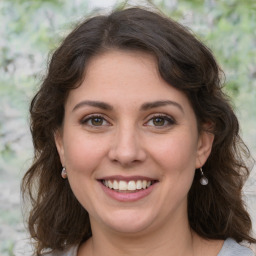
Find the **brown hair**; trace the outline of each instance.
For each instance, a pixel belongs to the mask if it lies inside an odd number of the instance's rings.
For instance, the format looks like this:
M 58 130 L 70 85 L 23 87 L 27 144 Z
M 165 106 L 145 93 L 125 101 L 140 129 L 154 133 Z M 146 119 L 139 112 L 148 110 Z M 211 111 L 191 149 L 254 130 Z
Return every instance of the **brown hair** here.
M 149 52 L 157 58 L 159 72 L 163 79 L 176 88 L 184 92 L 190 101 L 197 116 L 199 132 L 203 123 L 208 122 L 214 124 L 209 132 L 214 133 L 215 137 L 211 153 L 204 167 L 204 172 L 210 181 L 208 186 L 200 186 L 199 181 L 200 175 L 196 172 L 192 186 L 188 195 L 188 215 L 191 228 L 204 238 L 219 239 L 233 238 L 238 242 L 245 240 L 255 243 L 256 241 L 250 234 L 251 228 L 251 219 L 244 206 L 241 194 L 243 185 L 249 174 L 249 170 L 244 161 L 245 156 L 249 156 L 249 152 L 239 136 L 239 124 L 226 96 L 222 91 L 221 71 L 209 49 L 198 40 L 186 29 L 178 23 L 157 13 L 139 8 L 132 8 L 123 10 L 117 10 L 107 16 L 97 16 L 84 21 L 69 34 L 58 49 L 53 53 L 48 69 L 48 73 L 41 86 L 31 103 L 30 111 L 31 115 L 31 129 L 35 151 L 34 162 L 25 175 L 22 185 L 23 196 L 28 193 L 32 206 L 28 222 L 30 234 L 37 244 L 36 251 L 37 255 L 41 255 L 46 248 L 57 250 L 85 241 L 92 235 L 87 211 L 79 204 L 72 191 L 67 180 L 63 180 L 60 175 L 62 166 L 56 148 L 54 140 L 54 133 L 62 124 L 64 112 L 64 104 L 70 90 L 78 87 L 83 80 L 87 63 L 93 56 L 110 49 L 118 49 L 137 50 Z

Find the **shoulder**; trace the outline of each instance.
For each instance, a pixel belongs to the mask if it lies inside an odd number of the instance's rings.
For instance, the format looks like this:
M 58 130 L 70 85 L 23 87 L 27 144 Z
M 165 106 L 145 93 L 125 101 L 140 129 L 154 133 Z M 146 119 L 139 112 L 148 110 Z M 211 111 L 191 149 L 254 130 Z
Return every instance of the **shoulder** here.
M 74 246 L 66 250 L 62 251 L 56 251 L 46 255 L 47 256 L 77 256 L 77 254 L 78 246 Z
M 255 255 L 252 250 L 245 246 L 241 245 L 234 240 L 230 238 L 226 239 L 221 250 L 218 255 L 219 256 L 255 256 Z

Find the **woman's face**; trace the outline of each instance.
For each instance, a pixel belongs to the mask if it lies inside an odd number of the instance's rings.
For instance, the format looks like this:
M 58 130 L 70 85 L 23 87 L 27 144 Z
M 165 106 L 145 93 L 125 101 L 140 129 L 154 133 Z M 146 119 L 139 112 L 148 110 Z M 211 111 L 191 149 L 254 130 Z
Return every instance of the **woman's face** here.
M 62 164 L 66 169 L 71 187 L 75 195 L 84 208 L 89 212 L 92 227 L 103 227 L 120 232 L 130 233 L 159 228 L 160 225 L 167 225 L 172 222 L 183 222 L 187 220 L 187 195 L 193 180 L 195 169 L 202 166 L 210 153 L 213 136 L 207 132 L 198 133 L 197 124 L 195 114 L 185 94 L 179 91 L 165 82 L 158 73 L 155 57 L 142 52 L 116 51 L 107 52 L 93 58 L 87 66 L 85 78 L 80 87 L 71 91 L 65 105 L 65 114 L 62 128 L 55 136 L 56 143 Z

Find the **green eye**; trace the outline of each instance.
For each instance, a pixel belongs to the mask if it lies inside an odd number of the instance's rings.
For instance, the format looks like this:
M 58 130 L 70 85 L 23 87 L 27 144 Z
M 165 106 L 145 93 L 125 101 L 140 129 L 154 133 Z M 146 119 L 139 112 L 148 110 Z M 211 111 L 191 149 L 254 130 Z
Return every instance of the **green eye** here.
M 161 115 L 153 117 L 145 124 L 148 126 L 157 127 L 162 128 L 170 126 L 175 124 L 175 120 L 172 117 L 168 116 L 164 116 Z
M 165 125 L 166 121 L 165 119 L 160 117 L 157 117 L 152 119 L 154 125 L 157 126 L 161 126 Z
M 108 126 L 109 124 L 105 119 L 104 117 L 98 116 L 90 116 L 86 118 L 81 120 L 80 122 L 83 126 L 84 125 L 88 126 L 93 127 Z
M 103 123 L 103 118 L 97 117 L 93 118 L 91 118 L 91 124 L 94 126 L 101 126 Z

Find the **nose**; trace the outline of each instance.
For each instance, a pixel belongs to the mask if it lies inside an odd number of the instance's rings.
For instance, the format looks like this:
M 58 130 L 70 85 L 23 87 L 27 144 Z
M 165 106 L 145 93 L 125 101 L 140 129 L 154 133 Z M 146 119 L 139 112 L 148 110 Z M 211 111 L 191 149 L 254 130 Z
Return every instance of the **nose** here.
M 139 163 L 145 161 L 146 157 L 146 152 L 142 145 L 140 134 L 136 131 L 136 129 L 130 127 L 130 128 L 126 127 L 125 129 L 120 128 L 116 131 L 115 135 L 112 142 L 111 141 L 111 146 L 109 152 L 109 159 L 114 162 L 119 163 L 121 166 L 126 167 L 130 167 L 137 163 Z

